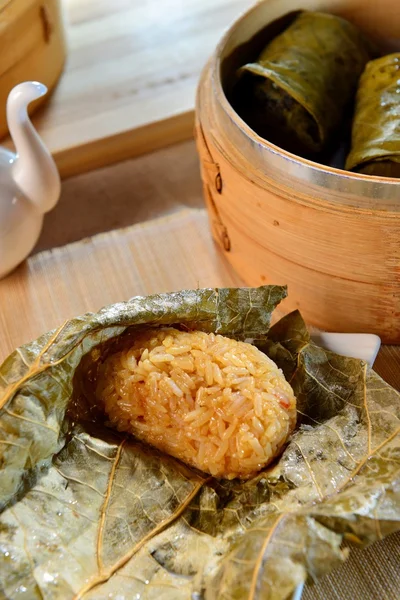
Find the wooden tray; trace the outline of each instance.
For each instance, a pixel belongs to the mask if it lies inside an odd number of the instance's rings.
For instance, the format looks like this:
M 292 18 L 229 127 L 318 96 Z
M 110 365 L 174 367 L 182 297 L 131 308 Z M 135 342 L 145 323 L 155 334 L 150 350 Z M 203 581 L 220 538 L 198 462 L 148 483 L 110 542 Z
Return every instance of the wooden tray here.
M 50 101 L 34 121 L 55 159 L 63 177 L 122 160 L 191 137 L 193 128 L 193 115 L 195 91 L 201 70 L 225 29 L 241 12 L 252 4 L 253 0 L 161 0 L 148 0 L 144 2 L 125 0 L 63 0 L 67 24 L 68 58 L 64 73 Z

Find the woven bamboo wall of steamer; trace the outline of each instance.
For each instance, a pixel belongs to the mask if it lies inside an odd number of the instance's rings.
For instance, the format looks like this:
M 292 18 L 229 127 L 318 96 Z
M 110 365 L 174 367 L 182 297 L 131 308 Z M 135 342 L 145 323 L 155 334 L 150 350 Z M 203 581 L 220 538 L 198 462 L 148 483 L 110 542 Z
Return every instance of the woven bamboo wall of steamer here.
M 264 142 L 248 128 L 237 128 L 238 117 L 227 101 L 219 101 L 220 90 L 216 84 L 220 73 L 216 67 L 225 43 L 232 51 L 254 29 L 249 16 L 245 17 L 228 34 L 205 69 L 198 91 L 196 133 L 204 190 L 213 236 L 227 259 L 246 283 L 255 286 L 267 283 L 288 284 L 289 291 L 285 309 L 300 309 L 306 320 L 327 331 L 376 333 L 387 343 L 400 343 L 400 181 L 376 181 L 377 198 L 366 199 L 352 192 L 365 180 L 342 173 L 347 178 L 348 192 L 319 189 L 315 186 L 297 188 L 290 176 L 278 178 L 267 163 L 272 158 L 267 149 L 273 145 Z M 266 0 L 249 12 L 259 24 L 270 15 L 271 20 L 300 7 L 328 11 L 331 4 L 333 12 L 353 16 L 360 10 L 361 25 L 368 33 L 376 33 L 378 27 L 392 44 L 394 37 L 393 21 L 397 18 L 397 31 L 400 31 L 400 7 L 395 0 L 357 2 L 353 0 L 344 3 L 337 0 L 308 0 L 300 3 L 296 0 Z M 381 184 L 390 197 L 388 201 L 380 201 Z M 243 23 L 246 30 L 242 37 L 238 29 Z M 333 178 L 336 170 L 327 168 Z
M 6 102 L 8 94 L 15 85 L 27 80 L 37 80 L 45 84 L 49 90 L 53 89 L 61 73 L 64 64 L 66 53 L 66 48 L 60 0 L 0 0 L 0 138 L 7 133 L 6 114 Z M 30 107 L 31 113 L 46 99 L 42 98 Z

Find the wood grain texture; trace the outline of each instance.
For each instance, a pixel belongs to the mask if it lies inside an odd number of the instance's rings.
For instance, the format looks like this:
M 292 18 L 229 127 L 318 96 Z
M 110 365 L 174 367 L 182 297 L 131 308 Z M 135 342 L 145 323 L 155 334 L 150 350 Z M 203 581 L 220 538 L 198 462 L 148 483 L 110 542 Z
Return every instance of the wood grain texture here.
M 51 91 L 57 82 L 65 62 L 66 52 L 65 36 L 60 4 L 61 0 L 10 0 L 0 3 L 0 137 L 6 135 L 8 131 L 6 120 L 6 102 L 10 91 L 17 84 L 27 80 L 40 80 Z M 44 97 L 30 105 L 30 114 L 48 99 Z
M 33 121 L 53 155 L 63 177 L 116 162 L 188 138 L 192 136 L 195 91 L 201 69 L 217 43 L 224 29 L 245 9 L 252 4 L 251 0 L 158 0 L 63 0 L 68 40 L 68 58 L 64 73 L 50 101 Z
M 288 284 L 290 297 L 284 302 L 287 309 L 300 309 L 308 322 L 327 331 L 376 333 L 387 343 L 400 344 L 400 228 L 399 179 L 384 181 L 342 172 L 326 167 L 320 168 L 310 162 L 281 151 L 246 127 L 226 100 L 220 84 L 220 61 L 245 39 L 260 29 L 260 24 L 282 15 L 290 7 L 303 9 L 303 0 L 267 0 L 254 7 L 240 23 L 234 26 L 225 40 L 225 47 L 219 47 L 204 70 L 198 93 L 196 120 L 197 143 L 202 165 L 203 188 L 215 239 L 236 271 L 248 285 L 255 286 L 265 283 Z M 354 0 L 342 3 L 331 0 L 307 0 L 304 8 L 332 10 L 344 5 L 361 6 Z M 393 0 L 384 0 L 388 10 L 383 31 L 391 31 L 389 15 L 400 24 L 400 12 L 395 9 Z M 365 4 L 371 22 L 383 16 L 376 2 L 368 0 Z
M 234 286 L 242 284 L 211 241 L 206 211 L 187 209 L 171 216 L 103 234 L 53 250 L 48 250 L 31 257 L 27 262 L 0 283 L 0 361 L 17 346 L 33 339 L 48 329 L 56 327 L 66 319 L 88 311 L 94 311 L 106 304 L 127 299 L 134 295 L 207 286 Z M 314 585 L 306 585 L 303 600 L 397 600 L 400 596 L 399 557 L 400 533 L 363 550 L 352 551 L 349 560 L 333 573 Z M 376 366 L 379 373 L 400 390 L 400 348 L 384 347 L 378 357 Z
M 204 193 L 215 239 L 236 271 L 248 285 L 255 286 L 266 283 L 287 284 L 291 293 L 285 303 L 288 310 L 299 308 L 310 323 L 327 331 L 376 333 L 387 343 L 400 343 L 399 317 L 400 313 L 400 253 L 398 241 L 400 234 L 400 214 L 362 212 L 341 210 L 339 206 L 332 210 L 312 202 L 303 201 L 274 190 L 267 180 L 264 188 L 255 184 L 250 176 L 251 166 L 238 170 L 226 153 L 226 148 L 214 143 L 207 130 L 207 145 L 220 169 L 223 183 L 222 194 L 217 193 L 214 184 L 214 174 L 210 174 L 208 153 L 199 141 L 199 149 L 203 164 Z

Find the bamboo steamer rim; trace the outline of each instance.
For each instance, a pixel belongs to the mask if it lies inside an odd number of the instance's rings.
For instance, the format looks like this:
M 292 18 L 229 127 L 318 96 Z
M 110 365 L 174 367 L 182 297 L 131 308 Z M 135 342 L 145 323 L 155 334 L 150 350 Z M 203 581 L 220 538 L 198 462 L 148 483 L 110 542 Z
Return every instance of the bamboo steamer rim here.
M 391 207 L 391 212 L 400 213 L 400 179 L 356 173 L 333 167 L 323 165 L 308 159 L 303 158 L 285 150 L 263 138 L 248 126 L 233 108 L 228 99 L 223 88 L 220 75 L 222 67 L 222 62 L 225 57 L 225 49 L 233 33 L 239 29 L 252 13 L 256 13 L 260 9 L 260 5 L 267 4 L 271 0 L 261 0 L 238 18 L 225 33 L 218 44 L 210 62 L 211 81 L 215 94 L 215 98 L 237 128 L 248 137 L 254 140 L 258 146 L 277 156 L 282 157 L 299 167 L 304 167 L 320 174 L 329 174 L 344 181 L 360 183 L 370 187 L 379 185 L 389 186 L 398 192 L 399 204 L 395 209 Z M 384 207 L 380 209 L 369 209 L 375 212 L 388 212 Z

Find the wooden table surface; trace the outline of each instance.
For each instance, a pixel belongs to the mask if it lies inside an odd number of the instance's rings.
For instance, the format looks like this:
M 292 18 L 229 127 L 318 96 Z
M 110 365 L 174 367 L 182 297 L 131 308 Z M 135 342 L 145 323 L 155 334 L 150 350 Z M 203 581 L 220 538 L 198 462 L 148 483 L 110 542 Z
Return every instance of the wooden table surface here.
M 35 116 L 34 121 L 47 146 L 53 154 L 63 177 L 82 172 L 152 150 L 192 136 L 195 92 L 200 72 L 224 31 L 254 1 L 245 0 L 62 0 L 67 28 L 68 58 L 64 73 L 48 104 Z

